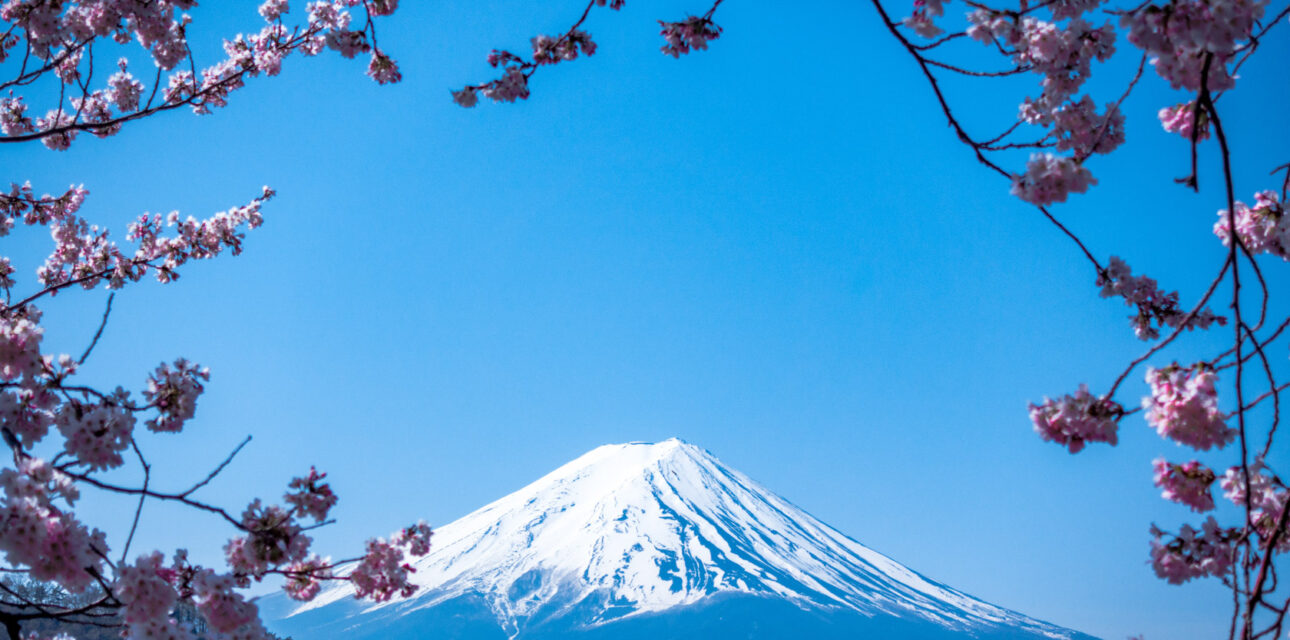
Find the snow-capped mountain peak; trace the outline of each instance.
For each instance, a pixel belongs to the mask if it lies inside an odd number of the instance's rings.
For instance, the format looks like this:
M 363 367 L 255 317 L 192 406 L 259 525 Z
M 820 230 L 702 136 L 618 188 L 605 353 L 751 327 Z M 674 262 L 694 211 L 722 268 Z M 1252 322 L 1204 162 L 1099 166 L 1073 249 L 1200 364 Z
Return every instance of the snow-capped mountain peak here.
M 508 636 L 520 635 L 529 626 L 574 615 L 578 626 L 590 627 L 703 603 L 720 596 L 755 596 L 789 603 L 803 610 L 921 619 L 952 630 L 1010 629 L 1057 638 L 1071 637 L 1071 632 L 989 604 L 928 579 L 836 531 L 739 472 L 728 468 L 708 452 L 676 438 L 656 443 L 634 443 L 600 446 L 515 492 L 435 531 L 432 553 L 415 561 L 414 581 L 423 587 L 411 600 L 371 606 L 365 612 L 405 615 L 465 596 L 480 598 Z M 292 614 L 325 608 L 353 594 L 347 583 L 338 584 Z

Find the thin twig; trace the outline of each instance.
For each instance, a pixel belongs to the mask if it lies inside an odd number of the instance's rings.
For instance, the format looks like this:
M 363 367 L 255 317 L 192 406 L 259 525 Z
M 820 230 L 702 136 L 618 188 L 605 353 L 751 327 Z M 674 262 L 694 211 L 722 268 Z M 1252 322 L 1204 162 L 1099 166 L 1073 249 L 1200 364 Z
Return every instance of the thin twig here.
M 97 344 L 103 332 L 106 325 L 112 308 L 112 304 L 115 296 L 115 292 L 111 292 L 108 296 L 105 309 L 99 326 L 93 337 L 91 342 L 78 360 L 78 365 L 83 365 Z

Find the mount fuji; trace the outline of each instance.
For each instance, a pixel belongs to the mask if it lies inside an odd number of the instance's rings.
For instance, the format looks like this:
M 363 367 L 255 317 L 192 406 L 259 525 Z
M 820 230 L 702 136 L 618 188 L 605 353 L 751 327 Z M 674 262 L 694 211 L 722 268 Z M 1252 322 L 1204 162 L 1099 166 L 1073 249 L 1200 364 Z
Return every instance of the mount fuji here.
M 1045 623 L 987 603 L 925 577 L 847 537 L 695 446 L 672 438 L 663 442 L 607 445 L 592 450 L 521 489 L 435 531 L 431 553 L 414 561 L 413 580 L 422 587 L 412 598 L 378 604 L 356 602 L 348 582 L 337 582 L 309 603 L 294 603 L 278 595 L 260 600 L 270 630 L 302 640 L 340 638 L 503 640 L 598 639 L 868 638 L 926 640 L 1010 640 L 1037 639 L 1091 640 L 1090 636 Z

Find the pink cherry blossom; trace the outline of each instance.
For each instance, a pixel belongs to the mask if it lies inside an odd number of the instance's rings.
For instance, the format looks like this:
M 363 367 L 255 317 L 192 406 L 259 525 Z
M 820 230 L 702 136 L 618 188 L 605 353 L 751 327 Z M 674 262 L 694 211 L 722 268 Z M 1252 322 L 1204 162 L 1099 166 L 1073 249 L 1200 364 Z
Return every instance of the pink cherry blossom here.
M 1085 385 L 1081 385 L 1075 394 L 1063 396 L 1057 400 L 1045 399 L 1042 405 L 1029 404 L 1029 414 L 1036 431 L 1043 440 L 1055 442 L 1068 448 L 1071 453 L 1077 453 L 1089 442 L 1106 442 L 1112 445 L 1117 444 L 1118 419 L 1123 413 L 1123 408 L 1113 401 L 1092 396 Z
M 1157 528 L 1152 528 L 1151 557 L 1153 568 L 1158 576 L 1172 584 L 1181 584 L 1194 578 L 1223 576 L 1228 572 L 1235 559 L 1236 552 L 1231 543 L 1238 535 L 1237 531 L 1220 527 L 1214 517 L 1210 516 L 1199 531 L 1189 525 L 1183 525 L 1179 534 L 1167 542 L 1163 541 L 1165 534 Z
M 512 102 L 518 99 L 527 99 L 530 94 L 527 83 L 527 76 L 517 67 L 508 67 L 502 77 L 486 85 L 481 91 L 485 96 L 495 101 Z
M 452 92 L 453 101 L 460 106 L 467 108 L 475 107 L 478 102 L 478 97 L 476 91 L 473 87 L 466 87 L 464 89 Z
M 294 563 L 285 568 L 286 578 L 283 588 L 287 595 L 294 599 L 302 601 L 310 601 L 317 595 L 321 587 L 321 581 L 332 577 L 328 560 L 314 556 L 305 560 Z
M 53 580 L 72 593 L 79 593 L 95 582 L 90 572 L 102 572 L 102 553 L 107 547 L 103 532 L 86 528 L 69 512 L 54 505 L 50 495 L 61 497 L 69 502 L 75 499 L 75 489 L 43 461 L 29 461 L 18 471 L 7 469 L 0 472 L 0 489 L 4 490 L 0 503 L 0 549 L 10 564 L 28 568 L 28 575 L 37 580 Z
M 596 45 L 589 34 L 583 31 L 575 29 L 558 38 L 542 35 L 534 37 L 531 42 L 534 62 L 539 65 L 554 64 L 564 61 L 570 61 L 577 58 L 579 51 L 589 56 L 595 53 Z
M 1138 310 L 1134 316 L 1130 316 L 1132 326 L 1137 337 L 1143 340 L 1151 340 L 1159 337 L 1159 328 L 1167 326 L 1176 329 L 1182 325 L 1188 314 L 1179 307 L 1179 296 L 1177 292 L 1167 293 L 1160 289 L 1154 279 L 1142 275 L 1134 276 L 1129 266 L 1117 256 L 1112 256 L 1096 280 L 1096 285 L 1100 287 L 1100 296 L 1104 298 L 1122 297 L 1127 305 L 1136 306 Z M 1207 307 L 1198 311 L 1186 324 L 1187 329 L 1206 329 L 1216 323 L 1221 326 L 1226 324 L 1226 318 L 1216 315 Z
M 27 106 L 20 97 L 0 98 L 0 131 L 7 135 L 17 135 L 33 131 L 35 126 L 31 119 L 25 115 Z
M 221 633 L 232 633 L 247 625 L 258 624 L 258 607 L 235 591 L 238 582 L 229 575 L 217 574 L 207 568 L 196 572 L 191 583 L 198 609 L 212 628 Z
M 1172 86 L 1193 92 L 1198 91 L 1205 57 L 1212 55 L 1206 87 L 1213 92 L 1233 88 L 1234 79 L 1227 70 L 1239 44 L 1249 38 L 1256 23 L 1264 14 L 1265 0 L 1175 0 L 1165 6 L 1145 5 L 1123 14 L 1120 25 L 1127 27 L 1129 40 L 1152 56 L 1151 63 L 1159 75 L 1169 81 Z
M 174 369 L 163 363 L 149 377 L 146 389 L 142 393 L 149 404 L 157 409 L 160 414 L 155 418 L 149 419 L 144 425 L 153 432 L 180 432 L 185 422 L 194 417 L 197 399 L 204 390 L 203 382 L 210 380 L 209 368 L 202 368 L 181 358 L 174 362 Z
M 302 533 L 302 528 L 298 525 L 289 511 L 275 505 L 264 505 L 257 498 L 247 507 L 241 519 L 241 525 L 248 535 L 231 539 L 225 546 L 225 553 L 228 563 L 236 572 L 258 578 L 263 576 L 269 569 L 303 560 L 308 553 L 311 539 Z
M 128 624 L 143 623 L 165 619 L 177 598 L 175 590 L 162 575 L 163 558 L 161 552 L 152 552 L 137 559 L 134 565 L 127 565 L 120 568 L 114 593 L 125 605 L 125 619 Z
M 1251 207 L 1240 201 L 1235 202 L 1236 231 L 1242 242 L 1251 253 L 1269 253 L 1290 262 L 1290 219 L 1276 191 L 1266 190 L 1255 194 L 1255 206 Z M 1230 246 L 1231 231 L 1230 233 L 1228 210 L 1219 211 L 1219 219 L 1214 226 L 1214 232 L 1222 241 L 1225 246 Z
M 266 0 L 259 8 L 260 15 L 267 21 L 273 21 L 278 19 L 289 11 L 289 4 L 288 0 Z
M 1165 131 L 1176 133 L 1189 140 L 1193 137 L 1193 124 L 1198 124 L 1197 140 L 1206 140 L 1209 136 L 1209 118 L 1205 110 L 1201 109 L 1198 115 L 1196 113 L 1195 102 L 1194 101 L 1160 109 L 1158 116 Z
M 419 588 L 408 581 L 409 573 L 416 571 L 405 561 L 404 551 L 397 545 L 379 538 L 367 541 L 366 553 L 350 575 L 350 579 L 354 587 L 356 596 L 360 598 L 370 598 L 377 602 L 387 601 L 396 594 L 407 598 Z
M 1227 426 L 1224 414 L 1218 410 L 1216 386 L 1217 376 L 1212 369 L 1201 363 L 1184 368 L 1175 363 L 1162 369 L 1148 368 L 1146 378 L 1152 393 L 1143 399 L 1146 420 L 1164 437 L 1199 450 L 1207 450 L 1213 447 L 1221 448 L 1233 441 L 1237 431 Z
M 933 18 L 944 15 L 943 3 L 949 0 L 914 0 L 914 12 L 909 16 L 903 19 L 902 23 L 913 30 L 923 38 L 933 38 L 944 32 L 933 23 Z
M 392 540 L 394 544 L 407 547 L 409 553 L 414 556 L 424 556 L 429 552 L 431 544 L 432 530 L 423 520 L 415 524 L 405 528 L 395 534 Z
M 1052 123 L 1054 116 L 1072 96 L 1076 94 L 1091 75 L 1092 61 L 1106 61 L 1114 54 L 1115 30 L 1109 23 L 1097 28 L 1081 18 L 1073 18 L 1063 25 L 1030 16 L 1021 17 L 982 8 L 968 14 L 969 27 L 966 34 L 983 43 L 1005 45 L 1011 49 L 1011 56 L 1018 69 L 1026 69 L 1043 76 L 1040 97 L 1025 99 L 1020 110 L 1021 118 L 1027 122 L 1046 126 Z
M 36 388 L 0 392 L 0 425 L 14 434 L 22 446 L 29 449 L 46 437 L 53 422 L 53 415 L 49 410 L 57 404 L 57 397 L 47 390 Z
M 402 78 L 396 62 L 378 48 L 373 50 L 371 61 L 368 68 L 367 74 L 380 84 L 398 83 Z
M 1153 462 L 1155 485 L 1163 490 L 1162 495 L 1165 499 L 1185 505 L 1198 513 L 1214 509 L 1214 503 L 1210 488 L 1216 477 L 1214 472 L 1197 461 L 1191 461 L 1181 465 L 1170 463 L 1160 457 Z
M 36 120 L 36 129 L 42 131 L 49 131 L 74 124 L 74 117 L 60 109 L 51 110 L 42 118 Z M 73 129 L 65 129 L 41 138 L 42 143 L 47 147 L 53 150 L 67 150 L 78 133 Z
M 933 38 L 945 32 L 942 29 L 935 25 L 931 18 L 924 12 L 915 12 L 913 15 L 903 18 L 902 23 L 923 38 Z
M 1230 467 L 1222 477 L 1220 484 L 1225 496 L 1234 504 L 1240 507 L 1248 506 L 1254 509 L 1262 511 L 1278 512 L 1285 504 L 1287 494 L 1285 486 L 1272 476 L 1266 466 L 1260 461 L 1256 461 L 1244 469 L 1239 466 Z M 1246 470 L 1249 474 L 1249 491 L 1246 490 Z M 1247 499 L 1247 494 L 1251 497 Z
M 126 401 L 123 391 L 119 390 L 117 394 L 107 400 L 93 403 L 85 403 L 75 400 L 64 403 L 54 418 L 54 423 L 65 439 L 64 450 L 80 463 L 92 470 L 108 469 L 121 466 L 124 462 L 121 455 L 130 444 L 136 417 L 123 405 Z
M 1114 104 L 1107 104 L 1105 114 L 1099 115 L 1091 98 L 1086 95 L 1080 101 L 1067 103 L 1052 113 L 1054 132 L 1057 139 L 1056 150 L 1061 151 L 1073 151 L 1077 157 L 1086 157 L 1094 153 L 1107 154 L 1119 147 L 1125 140 L 1124 127 L 1124 116 Z
M 43 331 L 36 322 L 26 317 L 14 316 L 0 316 L 0 380 L 13 381 L 33 377 L 40 372 L 41 360 L 40 347 Z
M 1250 508 L 1249 520 L 1255 532 L 1264 545 L 1275 536 L 1276 540 L 1275 549 L 1281 553 L 1290 552 L 1290 533 L 1284 525 L 1277 532 L 1277 525 L 1290 497 L 1290 491 L 1264 464 L 1261 458 L 1244 468 L 1238 466 L 1230 468 L 1221 479 L 1220 483 L 1226 497 L 1239 507 Z M 1246 490 L 1247 472 L 1249 491 Z
M 1024 174 L 1014 176 L 1011 193 L 1029 203 L 1042 206 L 1065 201 L 1070 193 L 1085 193 L 1089 186 L 1097 183 L 1088 170 L 1073 158 L 1059 156 L 1049 153 L 1035 153 L 1030 157 Z
M 337 503 L 338 499 L 328 484 L 320 482 L 326 477 L 327 473 L 320 473 L 312 466 L 309 475 L 305 477 L 294 477 L 289 484 L 289 488 L 294 491 L 286 493 L 285 501 L 294 506 L 300 515 L 306 515 L 320 522 L 326 521 L 329 510 Z
M 720 37 L 722 29 L 706 17 L 700 17 L 690 16 L 685 20 L 678 22 L 672 22 L 658 21 L 661 28 L 660 33 L 668 43 L 660 49 L 666 54 L 677 58 L 694 50 L 706 50 L 708 42 Z
M 1057 0 L 1047 5 L 1053 16 L 1057 20 L 1077 17 L 1086 12 L 1092 11 L 1103 4 L 1105 0 Z

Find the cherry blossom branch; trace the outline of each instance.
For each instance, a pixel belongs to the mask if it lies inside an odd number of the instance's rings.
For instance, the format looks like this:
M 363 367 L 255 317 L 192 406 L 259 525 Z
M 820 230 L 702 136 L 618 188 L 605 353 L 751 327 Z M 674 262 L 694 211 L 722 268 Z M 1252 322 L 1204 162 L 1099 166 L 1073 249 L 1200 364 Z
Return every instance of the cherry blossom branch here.
M 46 295 L 52 295 L 63 289 L 90 281 L 105 278 L 116 270 L 116 267 L 111 267 L 47 287 L 21 300 L 17 303 L 0 310 L 0 314 L 10 314 L 22 309 Z M 157 259 L 150 259 L 146 260 L 130 260 L 130 266 L 161 269 L 152 263 Z
M 1230 256 L 1224 263 L 1222 268 L 1196 306 L 1186 315 L 1181 323 L 1165 339 L 1153 346 L 1140 356 L 1131 361 L 1125 369 L 1114 381 L 1105 397 L 1110 398 L 1114 396 L 1115 392 L 1133 370 L 1170 344 L 1190 326 L 1191 322 L 1204 307 L 1219 285 L 1223 281 L 1228 270 L 1233 265 Z
M 927 44 L 921 45 L 913 45 L 916 50 L 923 51 L 934 49 L 946 43 L 962 37 L 966 37 L 967 32 L 956 32 Z
M 140 107 L 138 100 L 142 87 L 124 68 L 109 80 L 109 89 L 97 92 L 90 89 L 94 73 L 93 43 L 101 35 L 101 25 L 88 27 L 94 34 L 79 41 L 40 45 L 58 50 L 37 55 L 49 60 L 38 69 L 27 71 L 27 60 L 32 52 L 32 36 L 24 18 L 10 16 L 12 30 L 22 24 L 27 53 L 18 77 L 5 83 L 1 88 L 25 85 L 52 71 L 60 78 L 57 108 L 35 124 L 22 114 L 26 108 L 21 95 L 0 102 L 0 143 L 40 140 L 49 148 L 66 149 L 78 131 L 104 137 L 117 133 L 124 123 L 187 105 L 200 114 L 225 105 L 229 93 L 243 86 L 248 77 L 277 74 L 283 58 L 297 50 L 313 56 L 326 46 L 337 50 L 346 58 L 371 51 L 368 75 L 381 84 L 400 81 L 397 64 L 376 46 L 374 15 L 390 15 L 398 4 L 389 0 L 365 0 L 343 4 L 315 3 L 308 6 L 309 19 L 305 28 L 296 27 L 289 32 L 280 20 L 288 5 L 282 0 L 268 0 L 260 9 L 268 24 L 260 33 L 226 43 L 227 59 L 198 73 L 186 32 L 187 18 L 172 21 L 173 6 L 165 2 L 136 4 L 107 19 L 120 22 L 115 28 L 123 33 L 146 28 L 140 24 L 171 23 L 165 34 L 139 35 L 141 42 L 163 38 L 167 44 L 150 50 L 158 69 L 148 100 Z M 164 71 L 172 69 L 186 57 L 189 71 L 173 74 L 160 104 L 155 104 Z M 365 8 L 364 25 L 360 31 L 348 30 L 351 18 L 346 5 Z M 79 88 L 79 95 L 72 96 L 73 114 L 65 111 L 67 87 Z M 140 20 L 133 13 L 150 13 L 150 20 Z M 59 28 L 73 30 L 70 19 Z M 81 75 L 82 53 L 87 72 Z
M 219 507 L 196 501 L 178 493 L 162 493 L 142 488 L 138 489 L 109 483 L 93 478 L 87 473 L 79 473 L 64 469 L 64 474 L 73 479 L 85 483 L 102 490 L 125 495 L 132 495 L 166 501 L 177 502 L 193 508 L 220 516 L 229 523 L 240 530 L 245 530 L 241 521 L 233 517 L 225 510 Z
M 176 495 L 183 497 L 187 497 L 209 483 L 231 463 L 234 458 L 253 438 L 248 435 L 229 453 L 223 461 L 202 480 L 198 482 L 188 489 Z
M 978 71 L 966 69 L 950 64 L 927 58 L 926 62 L 930 65 L 945 69 L 963 75 L 975 77 L 1006 77 L 1020 74 L 1032 71 L 1032 68 L 1028 66 L 1019 66 L 1008 70 L 989 72 Z
M 1263 544 L 1265 548 L 1262 557 L 1257 578 L 1253 590 L 1247 599 L 1245 617 L 1247 634 L 1252 632 L 1254 621 L 1254 611 L 1264 594 L 1264 586 L 1276 547 L 1277 540 L 1285 529 L 1287 519 L 1290 515 L 1290 501 L 1286 501 L 1276 519 L 1276 523 L 1267 539 Z M 1285 611 L 1281 611 L 1282 617 Z
M 1213 53 L 1207 53 L 1201 76 L 1201 87 L 1197 102 L 1198 108 L 1204 108 L 1211 119 L 1220 149 L 1228 210 L 1227 217 L 1230 232 L 1229 245 L 1229 260 L 1232 265 L 1232 307 L 1234 318 L 1236 371 L 1235 386 L 1237 407 L 1245 406 L 1243 384 L 1244 362 L 1242 351 L 1244 322 L 1241 311 L 1239 261 L 1238 251 L 1243 251 L 1246 256 L 1251 257 L 1236 229 L 1235 193 L 1231 169 L 1231 154 L 1221 119 L 1210 95 L 1207 83 L 1208 71 L 1213 58 Z M 1242 478 L 1247 496 L 1251 488 L 1251 473 L 1249 465 L 1246 416 L 1245 411 L 1238 411 L 1237 416 Z M 1266 570 L 1261 570 L 1257 584 L 1251 596 L 1247 599 L 1244 614 L 1243 635 L 1249 638 L 1253 633 L 1255 607 L 1261 592 Z M 1245 500 L 1247 530 L 1252 525 L 1253 519 L 1253 505 L 1251 500 Z M 1249 568 L 1246 564 L 1246 583 L 1250 585 Z M 1284 525 L 1285 509 L 1279 521 Z M 1267 554 L 1271 554 L 1273 547 L 1269 546 Z M 1290 508 L 1290 500 L 1285 507 Z
M 146 499 L 151 477 L 150 475 L 151 467 L 145 459 L 142 453 L 138 447 L 136 441 L 132 439 L 130 444 L 139 462 L 144 474 L 142 486 L 143 493 L 140 494 L 130 529 L 125 543 L 122 550 L 119 564 L 124 565 L 132 542 L 137 529 L 143 506 Z
M 910 41 L 898 30 L 899 23 L 892 20 L 880 0 L 870 0 L 888 30 L 915 60 L 923 74 L 928 81 L 947 121 L 960 140 L 971 148 L 979 162 L 1011 181 L 1015 177 L 985 156 L 983 144 L 975 141 L 954 115 L 935 75 L 930 68 L 930 63 Z M 1042 214 L 1064 234 L 1074 242 L 1099 273 L 1103 267 L 1082 240 L 1063 224 L 1043 205 L 1037 205 Z
M 1210 361 L 1211 366 L 1220 371 L 1236 366 L 1235 361 L 1219 365 L 1218 363 L 1228 356 L 1232 355 L 1235 350 L 1235 346 L 1221 353 L 1222 354 Z M 1266 345 L 1272 343 L 1290 326 L 1290 317 L 1287 317 L 1269 337 L 1261 342 Z M 1247 361 L 1254 356 L 1250 355 L 1245 358 Z
M 91 342 L 78 360 L 78 365 L 83 365 L 97 344 L 104 330 L 111 312 L 113 300 L 115 296 L 115 292 L 111 292 L 108 297 L 105 308 L 100 324 L 93 337 Z
M 586 55 L 594 55 L 596 46 L 587 34 L 579 30 L 588 18 L 593 7 L 605 4 L 605 0 L 589 0 L 578 19 L 564 33 L 553 39 L 546 36 L 540 36 L 533 39 L 534 57 L 530 61 L 508 51 L 495 49 L 487 56 L 490 66 L 503 68 L 505 75 L 499 79 L 466 87 L 453 93 L 453 100 L 463 107 L 473 107 L 477 102 L 476 92 L 480 92 L 494 100 L 511 102 L 528 97 L 528 81 L 540 66 L 576 58 L 579 50 Z M 609 7 L 615 11 L 622 6 L 622 0 L 617 0 Z
M 593 56 L 598 47 L 589 34 L 580 30 L 595 6 L 608 6 L 612 11 L 623 7 L 624 0 L 589 0 L 579 17 L 568 29 L 558 36 L 539 35 L 531 39 L 532 55 L 527 58 L 507 50 L 493 49 L 488 56 L 490 66 L 502 70 L 502 77 L 479 84 L 469 84 L 462 88 L 451 92 L 453 101 L 463 107 L 470 108 L 478 105 L 479 93 L 496 102 L 512 102 L 529 98 L 530 93 L 528 83 L 540 67 L 576 59 L 579 54 Z M 657 21 L 662 28 L 660 33 L 669 44 L 661 48 L 663 52 L 676 57 L 694 50 L 706 50 L 708 41 L 718 39 L 722 29 L 713 22 L 712 17 L 724 0 L 716 0 L 702 16 L 691 16 L 680 22 Z

